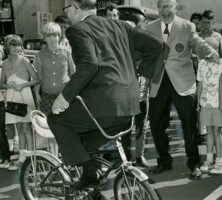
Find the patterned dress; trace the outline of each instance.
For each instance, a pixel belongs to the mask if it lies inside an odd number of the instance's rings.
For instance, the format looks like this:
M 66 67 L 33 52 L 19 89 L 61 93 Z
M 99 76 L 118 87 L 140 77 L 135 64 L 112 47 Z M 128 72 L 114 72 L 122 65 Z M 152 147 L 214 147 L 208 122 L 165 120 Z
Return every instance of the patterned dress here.
M 15 102 L 28 104 L 27 110 L 28 112 L 26 116 L 24 117 L 17 116 L 6 112 L 6 116 L 5 123 L 8 124 L 12 124 L 20 122 L 31 122 L 30 116 L 30 112 L 35 109 L 35 105 L 32 93 L 30 87 L 26 87 L 20 92 L 13 89 L 7 89 L 6 96 L 6 100 L 9 101 L 13 101 Z M 20 66 L 13 66 L 9 59 L 6 59 L 3 64 L 2 73 L 6 73 L 6 80 L 8 85 L 11 82 L 15 82 L 16 84 L 20 84 L 28 82 L 30 78 L 27 68 L 28 67 L 33 67 L 30 65 L 24 64 L 28 62 L 29 61 L 24 62 L 20 62 Z

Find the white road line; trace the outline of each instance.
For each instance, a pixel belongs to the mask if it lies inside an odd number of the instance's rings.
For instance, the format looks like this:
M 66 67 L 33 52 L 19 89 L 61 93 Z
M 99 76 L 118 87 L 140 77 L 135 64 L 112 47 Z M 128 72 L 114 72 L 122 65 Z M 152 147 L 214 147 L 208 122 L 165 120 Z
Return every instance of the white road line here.
M 8 195 L 0 194 L 0 199 L 6 200 L 4 199 L 10 199 L 10 196 Z
M 13 185 L 5 187 L 0 188 L 0 194 L 6 192 L 20 188 L 20 184 L 13 184 Z
M 150 159 L 148 160 L 147 160 L 149 164 L 150 167 L 157 165 L 157 163 L 156 159 Z M 186 156 L 186 154 L 184 153 L 172 153 L 171 156 L 173 157 Z
M 222 185 L 215 190 L 209 195 L 202 200 L 216 200 L 220 197 L 222 196 Z
M 169 145 L 173 145 L 184 144 L 184 140 L 180 140 L 178 141 L 173 141 L 169 142 Z M 155 148 L 155 145 L 153 144 L 145 144 L 145 148 Z
M 158 189 L 166 187 L 172 187 L 181 185 L 185 185 L 189 183 L 190 182 L 194 182 L 188 178 L 183 178 L 185 179 L 179 179 L 171 181 L 157 182 L 159 183 L 152 184 L 155 189 Z M 207 178 L 210 176 L 206 174 L 203 174 L 202 177 L 202 179 Z M 212 199 L 207 199 L 210 200 L 214 200 Z
M 183 178 L 185 179 L 181 179 L 170 181 L 161 182 L 153 184 L 152 184 L 155 189 L 158 189 L 166 187 L 172 187 L 182 185 L 188 184 L 190 182 L 194 182 L 188 178 Z M 203 174 L 202 176 L 202 180 L 203 179 L 210 177 L 208 174 Z M 217 200 L 215 199 L 206 199 L 209 200 Z
M 169 181 L 161 182 L 153 184 L 153 187 L 156 189 L 158 189 L 166 187 L 171 187 L 176 186 L 189 184 L 187 183 L 191 182 L 191 180 L 187 178 L 183 178 L 185 179 L 180 179 L 172 181 Z

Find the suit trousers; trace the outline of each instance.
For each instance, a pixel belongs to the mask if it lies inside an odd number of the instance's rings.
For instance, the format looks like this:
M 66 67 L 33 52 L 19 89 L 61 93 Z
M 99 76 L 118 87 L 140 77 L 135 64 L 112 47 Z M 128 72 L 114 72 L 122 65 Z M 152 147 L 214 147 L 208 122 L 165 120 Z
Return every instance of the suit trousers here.
M 82 107 L 81 112 L 76 113 L 72 107 L 74 105 L 70 105 L 70 107 L 64 112 L 58 115 L 54 114 L 50 114 L 48 118 L 48 122 L 49 126 L 55 137 L 60 149 L 64 161 L 67 165 L 71 164 L 74 165 L 81 164 L 89 160 L 90 156 L 88 152 L 94 151 L 104 144 L 110 140 L 105 138 L 95 125 L 93 121 Z M 97 118 L 98 123 L 105 129 L 106 133 L 110 135 L 115 135 L 117 132 L 128 129 L 130 126 L 132 116 L 127 116 L 125 117 L 111 117 Z M 82 106 L 79 103 L 75 106 Z
M 159 165 L 168 166 L 172 164 L 172 158 L 169 152 L 169 140 L 168 136 L 165 131 L 169 127 L 170 117 L 170 111 L 171 103 L 174 102 L 179 117 L 181 121 L 184 136 L 185 144 L 185 150 L 188 158 L 187 165 L 192 171 L 199 163 L 199 156 L 197 140 L 196 113 L 195 109 L 196 107 L 196 94 L 184 96 L 179 95 L 174 88 L 168 76 L 166 71 L 165 71 L 159 90 L 156 97 L 150 99 L 149 115 L 150 123 L 151 130 L 155 145 L 157 151 L 160 157 L 156 159 Z

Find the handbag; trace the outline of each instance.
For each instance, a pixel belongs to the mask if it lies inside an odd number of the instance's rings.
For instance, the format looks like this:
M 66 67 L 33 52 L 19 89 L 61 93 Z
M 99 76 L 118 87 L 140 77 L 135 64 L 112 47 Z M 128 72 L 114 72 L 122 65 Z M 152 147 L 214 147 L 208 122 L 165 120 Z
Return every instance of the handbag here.
M 6 106 L 6 112 L 8 112 L 8 113 L 16 115 L 21 117 L 25 117 L 27 114 L 27 106 L 29 105 L 25 104 L 24 105 L 24 100 L 22 95 L 21 94 L 23 101 L 23 103 L 19 103 L 11 101 L 7 101 Z M 13 99 L 15 91 L 16 90 L 14 90 L 12 98 Z

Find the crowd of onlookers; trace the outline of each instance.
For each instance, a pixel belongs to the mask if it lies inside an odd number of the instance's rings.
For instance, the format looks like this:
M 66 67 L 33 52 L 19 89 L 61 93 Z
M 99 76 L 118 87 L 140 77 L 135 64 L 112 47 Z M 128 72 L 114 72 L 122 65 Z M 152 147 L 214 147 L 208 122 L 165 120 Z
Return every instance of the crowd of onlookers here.
M 197 179 L 201 176 L 201 172 L 209 172 L 213 174 L 222 174 L 222 135 L 221 131 L 222 123 L 221 101 L 222 83 L 220 79 L 222 72 L 222 62 L 214 62 L 211 57 L 215 50 L 222 58 L 222 36 L 212 28 L 215 22 L 214 13 L 210 10 L 205 10 L 202 14 L 194 13 L 190 20 L 196 27 L 196 33 L 193 29 L 194 25 L 176 16 L 175 12 L 176 8 L 173 0 L 166 5 L 162 5 L 160 0 L 158 4 L 158 10 L 160 15 L 162 32 L 157 28 L 156 21 L 143 25 L 142 18 L 137 22 L 127 21 L 131 25 L 160 36 L 169 46 L 171 51 L 166 62 L 166 70 L 162 73 L 160 85 L 156 85 L 138 74 L 141 95 L 140 102 L 141 114 L 136 115 L 136 140 L 137 164 L 148 168 L 148 163 L 144 156 L 144 147 L 146 132 L 144 125 L 149 118 L 152 133 L 159 158 L 157 160 L 158 165 L 150 170 L 150 174 L 156 174 L 172 169 L 172 163 L 173 159 L 168 152 L 169 142 L 165 130 L 169 125 L 170 106 L 174 103 L 181 121 L 184 134 L 186 153 L 188 157 L 187 164 L 191 171 L 191 178 Z M 18 170 L 18 164 L 24 162 L 27 152 L 33 149 L 32 131 L 29 114 L 24 117 L 16 116 L 5 111 L 6 101 L 13 101 L 27 104 L 28 114 L 31 110 L 40 109 L 47 117 L 51 111 L 53 103 L 76 70 L 72 57 L 70 44 L 65 35 L 65 30 L 72 24 L 66 16 L 58 16 L 55 20 L 44 25 L 42 32 L 46 46 L 39 51 L 32 64 L 24 55 L 22 39 L 17 35 L 13 34 L 5 36 L 4 47 L 0 47 L 0 56 L 1 74 L 0 87 L 1 91 L 0 98 L 0 145 L 1 157 L 0 168 L 7 168 L 11 170 Z M 207 153 L 205 162 L 198 168 L 199 158 L 196 131 L 203 132 L 205 127 L 207 135 L 206 140 Z M 117 6 L 110 4 L 105 9 L 106 17 L 117 21 L 120 15 Z M 14 150 L 13 146 L 16 130 L 19 138 L 19 158 L 18 162 L 12 162 L 10 158 Z M 55 140 L 50 139 L 51 151 L 54 155 L 58 155 L 58 146 Z M 179 27 L 172 23 L 171 16 L 177 21 Z M 216 150 L 216 157 L 214 160 L 214 145 Z M 184 25 L 182 30 L 180 23 Z M 181 70 L 177 70 L 178 64 Z
M 18 35 L 12 34 L 5 36 L 4 49 L 1 45 L 1 53 L 2 57 L 1 62 L 1 96 L 1 146 L 1 159 L 0 168 L 7 168 L 10 170 L 18 170 L 18 164 L 24 162 L 25 159 L 28 152 L 33 150 L 33 141 L 29 113 L 35 109 L 39 109 L 47 116 L 51 111 L 52 104 L 57 96 L 62 90 L 65 84 L 69 81 L 70 77 L 75 71 L 75 66 L 71 54 L 71 49 L 65 35 L 65 29 L 72 24 L 66 16 L 58 16 L 55 20 L 55 22 L 49 22 L 44 26 L 42 31 L 44 40 L 47 44 L 38 53 L 32 64 L 24 55 L 24 52 L 22 40 Z M 27 104 L 27 115 L 23 117 L 8 113 L 5 108 L 8 100 L 10 101 Z M 14 142 L 17 130 L 19 145 L 19 160 L 13 163 L 10 158 L 14 150 Z M 49 142 L 53 154 L 58 156 L 58 146 L 53 138 Z M 4 61 L 2 60 L 6 54 Z

